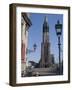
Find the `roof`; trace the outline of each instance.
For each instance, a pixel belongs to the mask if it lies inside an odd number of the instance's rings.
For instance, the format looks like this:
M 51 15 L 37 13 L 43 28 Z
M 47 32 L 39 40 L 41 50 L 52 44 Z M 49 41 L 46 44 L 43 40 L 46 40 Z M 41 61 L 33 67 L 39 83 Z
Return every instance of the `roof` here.
M 32 25 L 32 23 L 27 13 L 22 13 L 22 15 L 27 24 L 30 26 Z

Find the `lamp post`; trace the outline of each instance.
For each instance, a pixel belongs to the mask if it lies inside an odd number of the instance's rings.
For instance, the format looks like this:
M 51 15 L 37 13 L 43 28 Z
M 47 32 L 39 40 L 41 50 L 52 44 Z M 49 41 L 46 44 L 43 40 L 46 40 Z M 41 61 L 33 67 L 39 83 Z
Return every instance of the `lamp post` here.
M 56 33 L 58 37 L 58 42 L 59 54 L 59 74 L 61 74 L 61 68 L 60 70 L 61 66 L 61 54 L 60 50 L 61 52 L 60 48 L 61 50 L 60 45 L 61 47 L 60 37 L 62 33 L 62 23 L 61 25 L 58 19 L 57 24 L 55 24 Z
M 33 46 L 33 49 L 28 49 L 27 47 L 26 54 L 28 54 L 32 53 L 36 51 L 37 45 L 35 43 Z M 28 66 L 26 67 L 29 68 L 25 70 L 27 70 L 27 74 L 30 73 L 31 75 L 30 69 L 32 68 Z
M 29 54 L 36 51 L 37 45 L 35 43 L 33 46 L 33 49 L 27 49 L 27 52 L 25 53 Z

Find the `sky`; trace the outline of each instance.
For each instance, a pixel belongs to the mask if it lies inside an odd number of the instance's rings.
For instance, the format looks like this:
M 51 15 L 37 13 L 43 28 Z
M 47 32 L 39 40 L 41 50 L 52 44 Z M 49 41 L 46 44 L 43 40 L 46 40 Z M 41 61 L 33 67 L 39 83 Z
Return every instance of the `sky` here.
M 59 53 L 58 48 L 58 38 L 56 34 L 55 25 L 57 22 L 58 19 L 63 26 L 63 15 L 61 14 L 44 14 L 34 13 L 30 13 L 30 19 L 32 23 L 32 25 L 29 29 L 28 45 L 28 49 L 33 49 L 33 44 L 35 43 L 37 46 L 36 51 L 31 53 L 27 55 L 27 59 L 28 61 L 32 61 L 39 62 L 39 61 L 41 57 L 41 44 L 43 40 L 41 39 L 43 39 L 42 34 L 43 36 L 43 26 L 45 15 L 48 19 L 49 31 L 49 37 L 50 41 L 49 39 L 50 43 L 50 53 L 53 54 L 54 54 L 56 64 L 57 63 L 59 62 L 58 57 Z M 62 50 L 63 46 L 63 32 L 62 30 L 61 41 L 61 45 L 62 43 L 61 48 Z

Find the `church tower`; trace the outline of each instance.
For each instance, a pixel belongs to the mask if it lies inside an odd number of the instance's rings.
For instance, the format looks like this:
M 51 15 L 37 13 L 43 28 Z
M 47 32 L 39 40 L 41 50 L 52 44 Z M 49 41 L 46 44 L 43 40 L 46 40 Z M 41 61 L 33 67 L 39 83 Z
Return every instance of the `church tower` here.
M 41 59 L 39 63 L 40 63 L 40 67 L 42 68 L 46 68 L 50 66 L 51 64 L 50 50 L 50 46 L 49 35 L 49 29 L 48 20 L 46 16 L 45 15 L 43 26 L 43 34 L 41 46 Z

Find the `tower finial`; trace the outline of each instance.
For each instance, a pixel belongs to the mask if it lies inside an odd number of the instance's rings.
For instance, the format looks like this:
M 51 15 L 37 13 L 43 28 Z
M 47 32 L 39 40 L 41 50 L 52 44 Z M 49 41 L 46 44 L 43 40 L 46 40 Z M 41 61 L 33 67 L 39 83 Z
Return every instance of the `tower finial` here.
M 47 16 L 45 16 L 44 21 L 44 22 L 48 22 L 48 20 Z
M 48 19 L 46 15 L 44 18 L 43 28 L 43 32 L 49 32 L 49 30 Z

